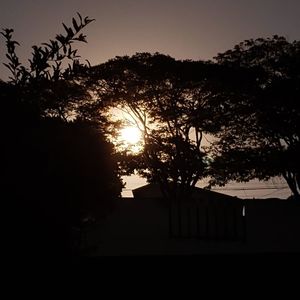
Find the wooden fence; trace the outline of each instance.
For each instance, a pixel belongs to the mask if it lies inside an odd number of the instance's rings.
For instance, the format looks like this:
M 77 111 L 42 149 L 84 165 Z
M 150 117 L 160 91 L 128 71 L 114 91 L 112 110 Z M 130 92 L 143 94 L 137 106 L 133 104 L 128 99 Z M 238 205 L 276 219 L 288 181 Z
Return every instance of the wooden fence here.
M 216 201 L 212 200 L 206 201 L 199 199 L 189 203 L 178 201 L 170 205 L 169 210 L 169 234 L 170 238 L 195 238 L 203 240 L 215 240 L 238 241 L 246 241 L 246 225 L 244 213 L 244 206 L 241 200 L 229 200 L 227 199 L 223 201 L 218 200 Z
M 187 240 L 186 247 L 199 245 L 200 252 L 207 246 L 215 245 L 221 251 L 223 243 L 237 251 L 245 251 L 250 253 L 291 252 L 300 252 L 300 204 L 289 201 L 264 199 L 255 200 L 251 199 L 198 199 L 191 202 L 184 201 L 174 202 L 170 205 L 158 199 L 121 199 L 118 207 L 109 218 L 100 225 L 83 228 L 74 232 L 75 247 L 81 253 L 86 253 L 95 247 L 112 247 L 113 251 L 116 244 L 125 249 L 132 247 L 132 252 L 137 251 L 135 247 L 145 244 L 145 248 L 147 253 L 149 245 L 162 253 L 171 248 L 175 240 Z M 200 241 L 190 243 L 188 239 Z M 123 253 L 121 248 L 119 253 Z

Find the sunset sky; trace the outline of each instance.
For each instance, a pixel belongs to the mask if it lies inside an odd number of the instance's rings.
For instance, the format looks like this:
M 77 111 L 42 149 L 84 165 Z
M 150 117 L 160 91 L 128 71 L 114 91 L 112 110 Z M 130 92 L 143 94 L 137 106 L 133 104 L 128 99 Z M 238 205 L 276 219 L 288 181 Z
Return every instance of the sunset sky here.
M 137 52 L 160 52 L 178 59 L 211 59 L 218 53 L 226 51 L 245 39 L 271 36 L 275 34 L 286 36 L 289 41 L 300 40 L 300 0 L 172 0 L 75 0 L 71 1 L 63 0 L 0 0 L 0 28 L 13 28 L 15 32 L 15 38 L 22 45 L 17 50 L 22 62 L 26 62 L 30 55 L 32 45 L 46 42 L 58 33 L 63 32 L 62 22 L 71 26 L 71 20 L 78 12 L 83 16 L 88 16 L 97 20 L 88 25 L 84 32 L 87 36 L 88 44 L 79 46 L 80 54 L 83 59 L 88 59 L 92 65 L 102 63 L 116 56 L 131 55 Z M 8 73 L 1 62 L 6 62 L 4 41 L 2 38 L 0 50 L 0 79 L 7 80 Z
M 45 42 L 63 30 L 61 23 L 71 24 L 71 19 L 78 11 L 84 16 L 97 19 L 85 29 L 89 44 L 80 47 L 80 53 L 84 59 L 88 59 L 93 64 L 99 64 L 118 55 L 132 54 L 143 51 L 164 53 L 179 59 L 211 59 L 218 53 L 230 49 L 237 43 L 245 39 L 270 36 L 274 34 L 283 35 L 292 40 L 300 38 L 300 1 L 296 0 L 165 0 L 75 0 L 71 1 L 63 0 L 1 0 L 0 7 L 0 28 L 15 28 L 15 38 L 22 44 L 18 51 L 24 62 L 29 57 L 31 45 Z M 1 43 L 0 54 L 1 62 L 5 62 L 4 49 L 4 43 Z M 6 79 L 7 73 L 1 63 L 0 72 L 0 78 Z

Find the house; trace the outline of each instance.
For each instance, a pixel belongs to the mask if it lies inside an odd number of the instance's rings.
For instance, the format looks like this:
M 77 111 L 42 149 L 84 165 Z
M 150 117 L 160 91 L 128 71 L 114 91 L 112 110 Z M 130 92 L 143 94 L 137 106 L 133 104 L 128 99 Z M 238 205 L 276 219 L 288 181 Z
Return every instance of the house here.
M 106 219 L 98 233 L 98 236 L 101 241 L 95 255 L 167 254 L 188 254 L 209 253 L 212 251 L 231 251 L 232 245 L 232 241 L 236 243 L 240 241 L 243 237 L 243 229 L 241 221 L 241 203 L 236 198 L 205 190 L 198 188 L 195 189 L 194 196 L 195 201 L 185 202 L 180 207 L 175 203 L 169 203 L 162 198 L 158 185 L 148 184 L 133 191 L 134 198 L 122 198 L 118 199 L 113 213 Z M 218 245 L 213 250 L 211 241 L 217 241 Z M 220 205 L 206 205 L 217 201 Z M 224 220 L 224 206 L 226 209 L 227 216 Z M 230 205 L 235 202 L 238 205 Z M 219 244 L 221 242 L 223 246 Z
M 110 217 L 103 228 L 102 236 L 103 240 L 122 240 L 128 244 L 128 241 L 155 241 L 169 240 L 175 238 L 188 238 L 211 239 L 216 237 L 220 239 L 229 238 L 240 238 L 240 232 L 232 232 L 236 229 L 234 222 L 241 222 L 240 218 L 234 218 L 230 215 L 242 216 L 242 201 L 238 201 L 237 198 L 206 190 L 196 187 L 193 196 L 196 201 L 186 202 L 184 200 L 180 207 L 175 203 L 169 203 L 163 199 L 160 191 L 158 185 L 152 184 L 148 184 L 139 188 L 133 190 L 134 198 L 125 198 L 119 199 L 114 212 Z M 228 233 L 224 232 L 223 222 L 228 222 L 227 229 Z M 224 208 L 228 216 L 229 221 L 224 219 Z M 238 229 L 242 227 L 237 224 Z
M 191 199 L 179 199 L 183 201 L 169 202 L 164 200 L 158 184 L 148 184 L 137 189 L 133 190 L 133 195 L 136 202 L 146 204 L 152 204 L 152 208 L 156 208 L 157 211 L 162 210 L 168 211 L 167 216 L 168 224 L 168 230 L 164 230 L 168 233 L 169 237 L 184 238 L 194 237 L 206 239 L 240 239 L 243 235 L 243 202 L 241 199 L 202 188 L 194 187 Z
M 119 198 L 112 214 L 106 219 L 97 235 L 101 240 L 95 255 L 153 255 L 217 253 L 228 253 L 282 251 L 300 251 L 299 230 L 300 226 L 299 215 L 300 204 L 283 201 L 263 201 L 245 200 L 196 187 L 191 201 L 178 203 L 167 203 L 163 198 L 158 186 L 153 184 L 149 184 L 133 190 L 134 198 Z M 246 206 L 246 215 L 242 213 Z
M 207 201 L 214 201 L 230 200 L 234 199 L 234 200 L 238 199 L 238 198 L 213 191 L 197 187 L 195 187 L 193 191 L 192 198 L 192 199 L 196 200 Z M 155 184 L 151 183 L 138 188 L 137 188 L 133 190 L 132 189 L 133 197 L 137 199 L 158 198 L 162 198 L 162 193 L 158 184 Z

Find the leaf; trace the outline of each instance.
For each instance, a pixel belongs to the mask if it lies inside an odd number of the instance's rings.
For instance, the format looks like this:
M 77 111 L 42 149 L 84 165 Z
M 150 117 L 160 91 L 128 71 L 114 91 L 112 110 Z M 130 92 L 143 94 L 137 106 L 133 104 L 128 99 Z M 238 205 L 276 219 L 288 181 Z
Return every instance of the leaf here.
M 41 54 L 42 52 L 42 54 L 45 58 L 47 55 L 47 53 L 41 48 L 39 50 Z
M 65 30 L 66 30 L 67 34 L 69 33 L 69 28 L 63 23 L 62 23 Z
M 74 27 L 77 33 L 80 29 L 80 28 L 77 23 L 75 19 L 76 18 L 72 18 L 73 27 Z
M 87 17 L 84 18 L 85 25 L 86 25 L 95 20 L 96 19 L 90 19 Z
M 56 40 L 57 40 L 62 44 L 66 43 L 65 42 L 65 37 L 62 35 L 60 34 L 56 36 Z
M 89 69 L 91 66 L 90 62 L 88 62 L 90 61 L 86 59 L 87 60 L 85 60 L 88 64 Z
M 82 17 L 77 11 L 77 15 L 78 15 L 82 25 Z
M 81 33 L 77 39 L 79 41 L 87 43 L 86 38 L 86 36 L 82 34 Z
M 8 68 L 11 72 L 15 72 L 14 71 L 11 66 L 5 63 L 3 63 L 4 66 Z
M 53 47 L 49 44 L 47 43 L 43 43 L 41 44 L 49 48 L 51 48 Z
M 20 46 L 20 44 L 16 41 L 14 41 L 10 42 L 14 45 L 16 45 Z
M 74 36 L 74 34 L 72 28 L 68 28 L 68 37 L 70 37 Z
M 68 50 L 68 54 L 67 57 L 70 58 L 71 58 L 72 51 L 70 46 L 69 48 Z
M 2 34 L 2 35 L 7 38 L 7 37 L 11 37 L 11 33 L 12 33 L 15 31 L 12 29 L 3 28 L 2 30 L 4 31 L 0 33 Z
M 63 45 L 63 53 L 66 54 L 67 50 L 66 45 Z
M 8 54 L 6 54 L 6 56 L 8 59 L 8 60 L 12 61 L 13 60 L 11 56 Z
M 62 62 L 56 62 L 56 66 L 58 70 L 61 66 Z
M 32 49 L 35 51 L 33 52 L 38 52 L 39 48 L 35 45 L 33 47 L 32 45 Z

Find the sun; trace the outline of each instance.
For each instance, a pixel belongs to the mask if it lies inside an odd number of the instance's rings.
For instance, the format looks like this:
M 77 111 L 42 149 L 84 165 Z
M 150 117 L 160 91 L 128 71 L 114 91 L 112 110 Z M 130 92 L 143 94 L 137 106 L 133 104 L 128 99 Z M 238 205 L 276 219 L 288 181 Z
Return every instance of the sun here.
M 134 145 L 140 142 L 142 137 L 141 134 L 140 130 L 136 127 L 129 126 L 120 130 L 120 138 L 125 142 L 131 145 Z

